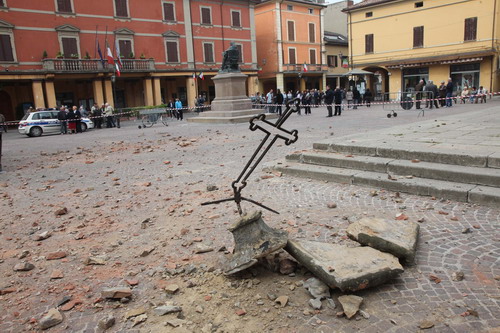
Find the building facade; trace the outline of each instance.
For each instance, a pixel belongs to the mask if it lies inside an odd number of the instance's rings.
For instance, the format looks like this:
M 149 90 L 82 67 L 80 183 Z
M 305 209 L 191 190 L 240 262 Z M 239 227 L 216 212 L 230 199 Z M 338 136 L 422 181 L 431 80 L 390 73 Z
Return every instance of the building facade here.
M 412 91 L 420 79 L 431 80 L 438 84 L 452 77 L 455 91 L 461 90 L 463 86 L 482 86 L 491 91 L 496 91 L 500 88 L 499 75 L 499 10 L 496 0 L 467 0 L 463 1 L 441 0 L 365 0 L 344 9 L 348 16 L 349 44 L 349 55 L 353 67 L 369 71 L 375 74 L 369 76 L 369 85 L 375 93 L 406 91 Z
M 143 0 L 42 0 L 32 1 L 0 0 L 0 108 L 9 120 L 19 119 L 30 105 L 39 108 L 54 107 L 60 105 L 83 105 L 88 108 L 95 102 L 99 104 L 108 102 L 118 107 L 127 107 L 162 104 L 170 99 L 180 98 L 185 105 L 193 106 L 197 94 L 204 94 L 209 101 L 214 98 L 214 86 L 210 78 L 217 73 L 222 61 L 222 52 L 234 41 L 241 52 L 240 62 L 243 73 L 248 74 L 248 90 L 251 94 L 257 87 L 257 57 L 255 41 L 254 7 L 256 2 L 235 0 Z M 120 50 L 123 65 L 120 76 L 114 75 L 113 67 L 100 61 L 98 46 L 106 59 L 106 42 L 114 55 Z M 193 78 L 198 76 L 203 72 L 203 80 Z
M 349 83 L 346 74 L 349 70 L 348 55 L 348 37 L 345 36 L 336 32 L 324 31 L 324 39 L 328 70 L 326 74 L 326 84 L 333 88 L 337 87 L 348 88 Z
M 259 91 L 264 92 L 277 88 L 282 91 L 312 89 L 310 88 L 324 89 L 326 82 L 326 75 L 327 69 L 325 53 L 325 46 L 323 42 L 323 13 L 324 5 L 316 1 L 295 1 L 267 0 L 256 5 L 255 12 L 257 47 L 259 74 Z

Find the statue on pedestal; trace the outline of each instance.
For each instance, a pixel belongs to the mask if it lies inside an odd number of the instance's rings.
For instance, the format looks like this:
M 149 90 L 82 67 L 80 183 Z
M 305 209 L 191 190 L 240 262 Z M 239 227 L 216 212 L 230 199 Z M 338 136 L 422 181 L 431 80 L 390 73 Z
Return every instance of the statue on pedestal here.
M 223 73 L 240 72 L 239 63 L 239 50 L 234 42 L 230 42 L 230 46 L 227 50 L 223 52 L 223 59 L 221 68 L 218 73 Z

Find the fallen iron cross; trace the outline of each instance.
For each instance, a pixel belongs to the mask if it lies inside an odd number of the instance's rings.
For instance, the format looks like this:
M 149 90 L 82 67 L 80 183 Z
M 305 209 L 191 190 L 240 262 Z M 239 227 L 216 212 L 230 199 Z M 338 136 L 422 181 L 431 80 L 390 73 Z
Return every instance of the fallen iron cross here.
M 237 179 L 233 181 L 231 185 L 233 190 L 234 196 L 230 198 L 207 202 L 202 203 L 202 205 L 215 204 L 230 201 L 235 201 L 237 205 L 239 214 L 242 216 L 241 201 L 248 201 L 272 212 L 279 214 L 278 212 L 268 207 L 263 204 L 248 198 L 241 196 L 242 189 L 246 187 L 248 179 L 270 149 L 278 139 L 284 140 L 285 144 L 289 145 L 297 141 L 298 137 L 298 130 L 289 131 L 281 127 L 293 112 L 297 112 L 297 105 L 300 100 L 296 98 L 290 101 L 286 105 L 286 109 L 282 117 L 279 118 L 276 123 L 269 122 L 266 118 L 265 114 L 260 114 L 250 120 L 250 130 L 254 131 L 258 129 L 266 134 L 243 169 Z

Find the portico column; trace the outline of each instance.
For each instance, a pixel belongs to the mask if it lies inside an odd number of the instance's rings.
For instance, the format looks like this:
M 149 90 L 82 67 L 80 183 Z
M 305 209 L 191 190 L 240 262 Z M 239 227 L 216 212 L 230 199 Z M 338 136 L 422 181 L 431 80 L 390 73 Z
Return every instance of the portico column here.
M 154 105 L 158 105 L 162 104 L 161 91 L 160 78 L 153 78 L 154 97 Z
M 54 81 L 50 80 L 51 81 L 45 81 L 45 88 L 47 100 L 47 107 L 49 108 L 53 108 L 57 107 L 56 95 L 55 94 Z
M 300 80 L 299 85 L 300 83 L 300 91 L 304 91 L 306 89 L 306 85 L 305 78 L 301 77 Z
M 194 107 L 195 105 L 196 92 L 196 88 L 194 80 L 191 76 L 190 76 L 186 78 L 186 82 L 187 98 L 188 107 Z
M 276 88 L 283 92 L 284 90 L 284 75 L 282 74 L 276 74 Z
M 320 90 L 326 90 L 326 74 L 324 74 L 323 73 L 322 78 L 320 82 L 321 83 L 320 86 Z
M 45 108 L 45 102 L 43 90 L 42 81 L 40 80 L 33 80 L 32 83 L 32 88 L 34 100 L 35 108 Z
M 145 106 L 153 106 L 154 104 L 153 94 L 152 83 L 152 79 L 150 78 L 144 78 L 143 80 L 144 96 L 144 100 Z
M 108 79 L 104 81 L 105 91 L 105 103 L 108 103 L 113 106 L 114 109 L 115 107 L 114 103 L 113 94 L 112 83 L 110 79 Z
M 257 76 L 249 76 L 247 80 L 248 96 L 250 96 L 255 95 L 255 94 L 258 90 L 258 80 Z
M 103 87 L 101 79 L 96 79 L 92 81 L 93 92 L 94 102 L 98 104 L 99 108 L 104 102 Z

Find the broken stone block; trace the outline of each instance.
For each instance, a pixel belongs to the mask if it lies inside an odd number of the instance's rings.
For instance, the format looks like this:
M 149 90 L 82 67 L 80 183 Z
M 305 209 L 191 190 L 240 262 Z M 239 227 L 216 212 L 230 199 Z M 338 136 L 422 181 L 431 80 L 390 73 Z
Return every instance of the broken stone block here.
M 29 271 L 35 268 L 36 267 L 32 264 L 27 262 L 23 262 L 16 264 L 14 267 L 14 271 Z
M 125 287 L 118 287 L 114 288 L 110 288 L 102 290 L 101 294 L 103 298 L 112 299 L 118 299 L 131 297 L 132 293 L 132 292 L 129 288 Z
M 258 259 L 263 257 L 286 246 L 288 238 L 287 232 L 273 229 L 266 224 L 261 217 L 262 214 L 259 210 L 243 216 L 228 230 L 233 233 L 233 236 L 235 241 L 234 254 L 230 260 L 225 271 L 227 275 L 236 273 L 252 266 L 257 263 Z
M 314 277 L 310 278 L 304 282 L 303 287 L 308 290 L 311 295 L 315 298 L 323 299 L 331 297 L 330 296 L 330 288 L 324 283 L 320 280 Z
M 355 291 L 379 285 L 403 272 L 403 268 L 396 257 L 390 254 L 381 252 L 375 249 L 368 247 L 359 247 L 351 248 L 341 245 L 310 241 L 296 240 L 289 240 L 286 249 L 298 262 L 307 268 L 316 276 L 332 288 L 338 288 L 344 291 Z
M 353 317 L 358 311 L 361 304 L 363 300 L 363 298 L 358 296 L 352 295 L 346 295 L 338 297 L 338 301 L 339 301 L 343 309 L 344 313 L 347 317 L 349 319 Z
M 166 305 L 162 306 L 160 306 L 153 309 L 154 313 L 159 316 L 162 316 L 167 314 L 180 312 L 182 311 L 182 307 L 178 306 Z
M 43 317 L 40 321 L 40 327 L 43 331 L 44 330 L 57 325 L 61 323 L 63 320 L 63 316 L 57 309 L 53 308 L 48 311 L 47 315 Z
M 403 259 L 407 262 L 413 262 L 415 257 L 419 230 L 419 225 L 414 222 L 399 220 L 387 220 L 379 218 L 361 218 L 363 219 L 349 225 L 347 229 L 347 233 L 349 237 L 357 241 L 363 245 L 369 246 L 381 251 L 390 253 L 399 258 Z

